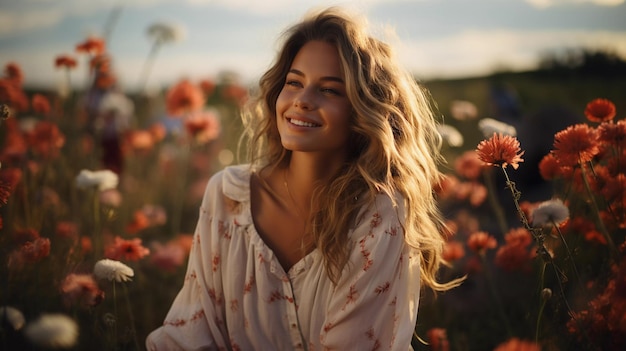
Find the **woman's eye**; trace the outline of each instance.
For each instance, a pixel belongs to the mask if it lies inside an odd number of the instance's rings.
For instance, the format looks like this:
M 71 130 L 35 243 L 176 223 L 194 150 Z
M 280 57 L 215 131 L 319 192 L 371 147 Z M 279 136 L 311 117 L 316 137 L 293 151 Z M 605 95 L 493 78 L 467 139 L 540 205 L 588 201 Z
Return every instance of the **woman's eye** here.
M 330 88 L 323 88 L 321 89 L 322 93 L 333 95 L 340 95 L 340 92 L 338 90 Z
M 287 80 L 285 83 L 285 85 L 291 86 L 295 86 L 297 87 L 301 85 L 298 81 L 294 80 Z

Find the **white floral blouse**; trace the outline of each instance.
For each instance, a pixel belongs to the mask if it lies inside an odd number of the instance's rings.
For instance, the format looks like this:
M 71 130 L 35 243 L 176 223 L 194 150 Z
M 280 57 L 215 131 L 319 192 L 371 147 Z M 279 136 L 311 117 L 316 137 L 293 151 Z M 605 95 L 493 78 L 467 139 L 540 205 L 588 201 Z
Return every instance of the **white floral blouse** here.
M 246 165 L 229 167 L 213 176 L 207 186 L 200 212 L 184 283 L 162 325 L 148 336 L 145 344 L 149 350 L 408 350 L 416 321 L 419 295 L 419 256 L 405 244 L 401 222 L 388 196 L 378 195 L 374 205 L 361 211 L 357 225 L 349 232 L 352 248 L 349 260 L 337 285 L 333 285 L 326 274 L 321 254 L 316 249 L 285 272 L 275 256 L 256 231 L 252 220 L 250 202 L 250 168 Z

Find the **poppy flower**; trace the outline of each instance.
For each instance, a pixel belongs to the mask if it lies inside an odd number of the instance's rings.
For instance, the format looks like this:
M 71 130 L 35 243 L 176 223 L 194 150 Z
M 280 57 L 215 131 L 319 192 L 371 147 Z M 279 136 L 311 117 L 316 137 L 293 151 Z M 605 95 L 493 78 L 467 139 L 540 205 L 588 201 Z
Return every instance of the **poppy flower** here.
M 626 147 L 626 120 L 620 120 L 616 123 L 608 122 L 603 123 L 598 126 L 597 130 L 599 134 L 599 140 L 608 144 L 615 147 L 619 147 L 623 148 Z
M 594 122 L 603 122 L 611 120 L 615 117 L 616 113 L 616 109 L 614 103 L 607 99 L 598 98 L 593 100 L 587 104 L 584 113 L 588 120 Z
M 86 53 L 92 55 L 99 55 L 105 52 L 105 43 L 103 39 L 96 37 L 88 37 L 85 41 L 80 43 L 76 45 L 76 51 L 79 53 Z
M 555 157 L 561 165 L 568 166 L 574 166 L 580 163 L 584 163 L 592 160 L 594 156 L 598 154 L 600 150 L 598 143 L 598 132 L 586 124 L 576 124 L 565 129 L 556 134 L 554 140 L 554 148 L 553 152 Z
M 447 262 L 452 262 L 460 259 L 465 256 L 465 250 L 463 244 L 457 241 L 450 241 L 445 244 L 442 254 L 443 259 Z
M 459 175 L 467 179 L 471 180 L 475 180 L 479 178 L 483 171 L 484 167 L 484 163 L 480 159 L 476 151 L 474 150 L 468 150 L 459 156 L 454 162 L 455 172 Z
M 96 306 L 104 299 L 104 292 L 99 287 L 92 274 L 78 274 L 72 273 L 67 275 L 60 285 L 61 296 L 63 297 L 64 303 L 68 306 L 76 304 L 87 307 Z
M 17 64 L 13 62 L 11 62 L 5 65 L 5 75 L 11 82 L 17 86 L 21 86 L 23 82 L 24 78 L 24 76 L 21 67 Z
M 492 249 L 497 247 L 497 242 L 495 238 L 487 233 L 482 231 L 480 231 L 471 234 L 468 239 L 467 242 L 468 247 L 473 251 L 480 254 L 485 252 L 488 249 Z
M 60 150 L 65 143 L 65 137 L 56 124 L 48 121 L 39 121 L 32 132 L 29 136 L 29 142 L 34 152 L 46 159 L 56 157 L 60 154 Z
M 182 116 L 184 113 L 198 111 L 204 106 L 205 98 L 201 88 L 187 80 L 183 80 L 170 88 L 166 97 L 166 109 L 169 114 L 175 116 Z
M 31 101 L 31 105 L 33 112 L 34 112 L 40 115 L 44 115 L 44 116 L 49 114 L 51 110 L 51 107 L 49 99 L 45 96 L 41 94 L 34 94 Z
M 71 56 L 65 55 L 60 55 L 56 57 L 55 62 L 55 67 L 58 68 L 62 68 L 71 69 L 76 67 L 77 65 L 77 61 L 73 58 Z
M 141 259 L 150 253 L 150 250 L 142 245 L 142 240 L 138 238 L 127 240 L 120 238 L 122 237 L 117 236 L 112 244 L 108 245 L 105 251 L 105 257 L 115 260 L 120 260 L 137 261 Z
M 490 139 L 481 141 L 476 149 L 479 159 L 488 165 L 499 166 L 505 169 L 509 164 L 515 169 L 519 168 L 519 163 L 524 161 L 521 157 L 525 152 L 520 150 L 520 143 L 515 137 L 507 135 L 498 134 L 494 133 Z
M 449 351 L 450 348 L 449 343 L 447 336 L 446 330 L 442 328 L 432 328 L 426 332 L 427 338 L 430 345 L 432 351 Z
M 201 144 L 206 143 L 215 139 L 219 136 L 220 130 L 220 125 L 219 121 L 214 113 L 210 111 L 201 111 L 203 112 L 194 113 L 190 115 L 185 119 L 184 124 L 186 131 L 192 136 L 194 140 Z

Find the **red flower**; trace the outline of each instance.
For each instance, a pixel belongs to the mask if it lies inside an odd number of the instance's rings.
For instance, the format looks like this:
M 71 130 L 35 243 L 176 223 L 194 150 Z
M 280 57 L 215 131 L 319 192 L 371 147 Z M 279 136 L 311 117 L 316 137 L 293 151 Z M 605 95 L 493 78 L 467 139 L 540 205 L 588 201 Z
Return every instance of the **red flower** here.
M 585 115 L 589 121 L 596 122 L 603 122 L 611 120 L 615 117 L 616 113 L 616 109 L 614 104 L 610 100 L 598 98 L 599 99 L 595 99 L 588 103 L 584 111 Z
M 463 244 L 457 241 L 450 241 L 445 244 L 442 255 L 443 259 L 448 262 L 452 262 L 462 258 L 465 256 L 465 250 Z
M 138 210 L 134 212 L 132 221 L 126 226 L 126 231 L 131 234 L 136 234 L 142 230 L 146 229 L 146 228 L 150 227 L 150 221 L 148 217 L 145 212 L 141 210 Z
M 103 39 L 95 37 L 89 37 L 83 42 L 76 45 L 76 51 L 80 53 L 85 53 L 93 55 L 97 55 L 101 54 L 105 52 L 105 43 Z
M 495 133 L 490 139 L 481 141 L 478 146 L 476 151 L 480 160 L 489 165 L 498 166 L 505 168 L 510 165 L 515 169 L 519 168 L 519 163 L 524 161 L 521 157 L 525 152 L 520 150 L 520 142 L 514 137 L 507 135 L 497 134 Z
M 104 298 L 104 292 L 99 287 L 93 276 L 90 274 L 76 274 L 72 273 L 67 275 L 61 284 L 60 289 L 65 305 L 70 306 L 76 304 L 87 307 L 92 307 L 98 305 Z
M 474 150 L 468 150 L 456 159 L 454 163 L 455 170 L 457 174 L 469 180 L 475 180 L 479 178 L 483 171 L 484 165 L 479 158 L 477 152 Z
M 40 261 L 50 255 L 50 239 L 38 237 L 32 241 L 27 241 L 18 249 L 12 252 L 9 257 L 8 266 L 11 268 L 21 269 L 26 263 L 35 263 Z
M 212 95 L 215 89 L 216 85 L 213 81 L 208 79 L 205 79 L 199 82 L 200 87 L 206 96 L 208 97 Z
M 185 119 L 184 124 L 187 131 L 198 143 L 206 143 L 215 139 L 219 136 L 220 130 L 220 126 L 219 121 L 215 115 L 215 114 L 209 111 L 205 111 L 200 113 L 194 113 L 190 115 Z
M 77 240 L 79 235 L 78 229 L 78 225 L 76 223 L 69 221 L 61 221 L 57 223 L 55 233 L 58 237 L 63 238 Z
M 46 121 L 39 121 L 36 125 L 34 129 L 29 136 L 29 142 L 34 152 L 46 159 L 56 157 L 59 155 L 60 150 L 65 143 L 65 137 L 61 132 L 56 124 Z
M 598 134 L 596 130 L 585 124 L 576 124 L 565 129 L 565 130 L 558 132 L 555 136 L 553 153 L 560 164 L 566 166 L 572 166 L 592 160 L 594 156 L 598 154 L 600 150 L 598 146 Z
M 62 68 L 71 69 L 76 67 L 77 65 L 77 61 L 73 58 L 69 56 L 65 55 L 60 55 L 56 57 L 55 62 L 55 67 L 58 68 Z
M 619 120 L 617 123 L 607 122 L 600 124 L 597 129 L 599 134 L 599 140 L 608 144 L 611 146 L 623 148 L 626 147 L 626 120 Z
M 530 341 L 526 341 L 516 338 L 512 338 L 507 341 L 498 345 L 493 351 L 540 351 L 541 349 L 540 345 Z
M 192 112 L 200 110 L 204 106 L 205 98 L 201 88 L 187 80 L 183 80 L 169 89 L 166 98 L 166 108 L 168 113 L 174 116 L 180 116 L 187 112 Z
M 445 329 L 441 328 L 433 328 L 427 331 L 427 339 L 432 351 L 449 351 L 449 342 L 447 338 L 447 334 Z
M 34 96 L 33 94 L 31 105 L 34 112 L 41 115 L 45 115 L 44 116 L 49 114 L 51 109 L 50 103 L 47 97 L 41 94 L 35 94 Z
M 14 84 L 18 87 L 22 85 L 24 78 L 23 72 L 22 71 L 19 65 L 13 62 L 9 62 L 5 67 L 5 74 L 8 79 Z
M 524 227 L 510 230 L 505 236 L 506 243 L 497 250 L 494 262 L 499 267 L 507 271 L 528 270 L 528 263 L 532 262 L 532 261 L 536 255 L 535 250 L 531 251 L 527 248 L 532 242 L 532 238 L 529 232 Z
M 0 103 L 5 103 L 10 107 L 18 111 L 23 112 L 27 111 L 29 107 L 29 102 L 28 98 L 24 93 L 21 88 L 9 79 L 3 78 L 5 79 L 0 79 Z
M 137 238 L 129 240 L 125 240 L 118 236 L 116 236 L 113 243 L 107 246 L 105 250 L 105 257 L 111 259 L 116 260 L 120 260 L 137 261 L 141 259 L 150 253 L 150 250 L 142 245 L 141 239 Z
M 496 239 L 487 233 L 482 231 L 480 232 L 476 232 L 470 235 L 467 242 L 468 247 L 473 251 L 480 254 L 484 253 L 488 249 L 492 249 L 497 247 L 497 243 Z

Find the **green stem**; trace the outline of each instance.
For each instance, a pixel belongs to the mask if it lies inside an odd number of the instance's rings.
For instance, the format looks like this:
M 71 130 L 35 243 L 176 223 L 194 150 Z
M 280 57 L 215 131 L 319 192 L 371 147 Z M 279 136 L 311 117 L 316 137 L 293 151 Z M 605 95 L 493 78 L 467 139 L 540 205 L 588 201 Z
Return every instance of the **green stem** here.
M 552 222 L 552 223 L 558 234 L 565 248 L 572 266 L 575 275 L 582 293 L 583 292 L 585 291 L 584 287 L 582 285 L 582 281 L 578 272 L 573 256 L 565 239 L 560 229 L 557 224 L 553 221 Z
M 503 208 L 497 198 L 494 183 L 493 175 L 490 169 L 486 169 L 483 173 L 485 178 L 485 183 L 488 189 L 489 200 L 492 208 L 496 216 L 496 219 L 502 233 L 506 233 L 508 229 L 508 225 L 506 219 Z
M 136 333 L 134 316 L 127 286 L 123 283 L 124 294 L 126 305 L 127 310 L 129 317 L 131 325 L 131 330 L 136 350 L 141 350 L 137 337 L 137 333 Z
M 543 315 L 543 311 L 545 306 L 547 302 L 547 299 L 544 299 L 542 295 L 543 287 L 544 287 L 545 273 L 547 263 L 543 262 L 543 263 L 540 276 L 540 281 L 541 285 L 540 290 L 540 294 L 541 303 L 537 318 L 536 326 L 535 339 L 535 343 L 538 343 L 539 339 L 540 327 L 541 320 Z

